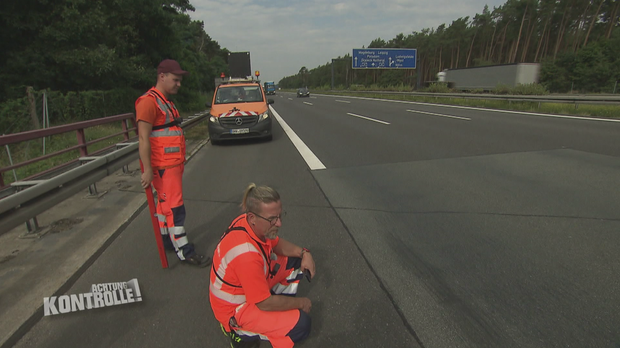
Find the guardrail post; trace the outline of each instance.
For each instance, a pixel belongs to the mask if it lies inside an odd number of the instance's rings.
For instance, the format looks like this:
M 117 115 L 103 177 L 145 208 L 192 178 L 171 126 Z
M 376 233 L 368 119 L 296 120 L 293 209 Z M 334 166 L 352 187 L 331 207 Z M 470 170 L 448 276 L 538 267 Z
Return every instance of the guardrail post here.
M 129 135 L 128 131 L 127 120 L 125 119 L 121 121 L 122 125 L 123 133 L 123 137 L 125 141 L 128 141 L 129 139 Z
M 133 117 L 129 120 L 131 120 L 132 127 L 136 130 L 134 131 L 137 137 L 138 134 L 138 129 L 137 122 L 135 117 Z
M 12 167 L 14 163 L 13 162 L 10 150 L 8 143 L 5 147 L 9 161 L 9 163 Z M 14 169 L 11 171 L 13 172 L 14 180 L 15 181 L 19 180 L 17 178 L 16 170 Z M 2 181 L 0 181 L 1 182 L 2 182 L 2 185 L 0 185 L 1 186 L 4 186 Z M 1 173 L 0 176 L 0 180 L 2 180 L 1 177 Z
M 26 221 L 26 226 L 29 234 L 30 233 L 36 233 L 39 229 L 38 221 L 36 217 L 36 216 L 30 219 L 31 220 Z
M 88 153 L 87 149 L 85 136 L 84 129 L 78 129 L 77 132 L 76 130 L 77 134 L 78 145 L 80 145 L 79 152 L 81 157 L 84 157 L 88 155 Z
M 89 185 L 88 189 L 89 191 L 89 196 L 97 196 L 98 194 L 97 190 L 96 183 L 92 183 L 94 184 Z
M 129 164 L 126 164 L 122 166 L 123 175 L 130 175 L 132 174 L 129 169 Z M 118 150 L 123 148 L 129 145 L 131 145 L 131 143 L 118 143 L 120 144 L 116 144 L 116 149 Z
M 96 182 L 91 184 L 88 186 L 89 194 L 85 197 L 88 198 L 98 198 L 102 196 L 108 192 L 109 191 L 105 191 L 100 194 L 97 189 Z M 79 158 L 80 164 L 83 164 L 93 160 L 97 160 L 98 156 L 93 156 L 95 157 L 81 157 Z

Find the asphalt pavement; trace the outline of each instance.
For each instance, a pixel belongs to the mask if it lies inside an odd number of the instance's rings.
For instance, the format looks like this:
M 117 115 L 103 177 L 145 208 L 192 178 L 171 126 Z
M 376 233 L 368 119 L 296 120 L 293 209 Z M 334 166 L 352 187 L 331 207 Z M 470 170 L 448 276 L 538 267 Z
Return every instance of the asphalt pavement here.
M 396 101 L 384 101 L 321 95 L 297 99 L 284 95 L 275 104 L 279 113 L 320 159 L 327 169 L 312 172 L 315 179 L 396 305 L 425 347 L 616 347 L 620 342 L 620 286 L 617 275 L 620 259 L 617 247 L 620 243 L 620 160 L 620 122 L 616 120 L 509 112 Z
M 238 213 L 243 189 L 251 182 L 273 186 L 280 192 L 287 215 L 279 235 L 311 250 L 317 262 L 317 275 L 311 283 L 303 281 L 299 293 L 312 299 L 313 334 L 299 347 L 617 347 L 620 342 L 620 284 L 616 273 L 620 266 L 620 213 L 620 122 L 614 121 L 508 112 L 311 94 L 311 98 L 296 98 L 291 94 L 277 93 L 273 107 L 309 149 L 289 140 L 280 124 L 275 123 L 272 142 L 246 141 L 202 147 L 187 164 L 184 183 L 188 235 L 200 251 L 211 254 L 222 232 Z M 75 212 L 61 205 L 45 221 L 68 219 L 59 232 L 47 234 L 13 250 L 15 240 L 0 240 L 0 305 L 10 308 L 1 315 L 2 327 L 20 327 L 4 347 L 100 347 L 185 346 L 226 347 L 226 343 L 208 305 L 208 270 L 182 265 L 169 253 L 170 269 L 161 269 L 142 190 L 137 187 L 138 177 L 121 178 L 110 177 L 100 190 L 110 189 L 94 203 L 79 197 Z M 134 279 L 139 283 L 142 301 L 43 317 L 43 296 L 88 293 L 93 284 L 124 282 Z M 305 159 L 311 151 L 326 169 L 310 170 Z M 29 301 L 19 299 L 29 293 Z
M 74 197 L 74 212 L 60 207 L 40 219 L 42 226 L 60 219 L 75 219 L 72 227 L 57 233 L 47 233 L 1 264 L 3 283 L 2 298 L 12 311 L 2 313 L 2 326 L 8 328 L 3 347 L 143 347 L 186 346 L 225 347 L 227 342 L 212 314 L 208 301 L 209 268 L 199 269 L 181 263 L 168 253 L 169 269 L 162 269 L 156 248 L 150 219 L 137 173 L 132 176 L 108 178 L 108 184 L 98 183 L 99 191 L 108 190 L 92 207 L 85 204 L 82 197 Z M 312 299 L 313 330 L 310 338 L 298 346 L 313 347 L 354 346 L 359 347 L 418 347 L 414 331 L 404 321 L 402 316 L 355 244 L 298 153 L 276 123 L 273 142 L 244 142 L 214 147 L 208 143 L 187 164 L 184 179 L 184 198 L 187 210 L 186 228 L 190 239 L 202 253 L 212 254 L 220 236 L 232 219 L 240 213 L 239 205 L 243 191 L 250 182 L 271 185 L 280 191 L 287 214 L 280 236 L 312 250 L 317 264 L 317 274 L 311 283 L 303 283 L 299 293 Z M 77 295 L 90 292 L 92 285 L 131 281 L 134 278 L 139 284 L 142 301 L 48 316 L 43 315 L 43 297 Z M 30 263 L 31 274 L 19 277 L 23 263 Z M 11 243 L 16 242 L 19 231 L 2 236 Z M 11 280 L 12 286 L 6 287 L 5 279 Z M 10 301 L 26 296 L 24 301 Z M 137 163 L 129 167 L 135 171 Z M 74 240 L 82 240 L 86 247 Z M 46 256 L 35 256 L 43 251 Z

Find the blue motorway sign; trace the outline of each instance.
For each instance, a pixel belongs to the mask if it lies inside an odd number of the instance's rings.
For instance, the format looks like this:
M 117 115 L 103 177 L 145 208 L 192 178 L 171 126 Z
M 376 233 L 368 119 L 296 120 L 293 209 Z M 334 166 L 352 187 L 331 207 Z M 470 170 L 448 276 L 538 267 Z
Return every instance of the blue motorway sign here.
M 369 48 L 367 49 L 353 49 L 352 62 L 352 68 L 357 69 L 416 69 L 416 63 L 417 49 L 401 49 L 379 48 Z

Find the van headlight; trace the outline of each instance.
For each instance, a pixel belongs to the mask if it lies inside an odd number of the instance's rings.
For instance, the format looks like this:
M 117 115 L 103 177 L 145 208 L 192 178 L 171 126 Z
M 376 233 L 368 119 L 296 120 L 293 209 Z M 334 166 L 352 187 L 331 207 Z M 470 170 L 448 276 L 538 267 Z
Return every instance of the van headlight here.
M 218 124 L 219 122 L 219 118 L 214 116 L 210 116 L 209 120 L 210 122 Z
M 259 116 L 258 122 L 260 122 L 267 119 L 268 117 L 269 119 L 269 113 L 268 111 L 264 113 Z

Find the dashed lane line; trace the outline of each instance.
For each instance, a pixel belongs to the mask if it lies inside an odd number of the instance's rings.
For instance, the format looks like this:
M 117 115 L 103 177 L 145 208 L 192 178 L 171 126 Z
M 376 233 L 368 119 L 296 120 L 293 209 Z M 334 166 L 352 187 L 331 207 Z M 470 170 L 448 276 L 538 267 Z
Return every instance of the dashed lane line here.
M 348 115 L 364 119 L 375 122 L 387 125 L 391 125 L 389 124 L 391 123 L 380 120 L 364 116 L 352 113 L 347 113 Z
M 406 110 L 406 111 L 414 113 L 418 113 L 430 115 L 457 119 L 470 121 L 471 119 L 469 118 L 456 116 L 443 114 L 434 113 L 421 111 L 415 110 Z

